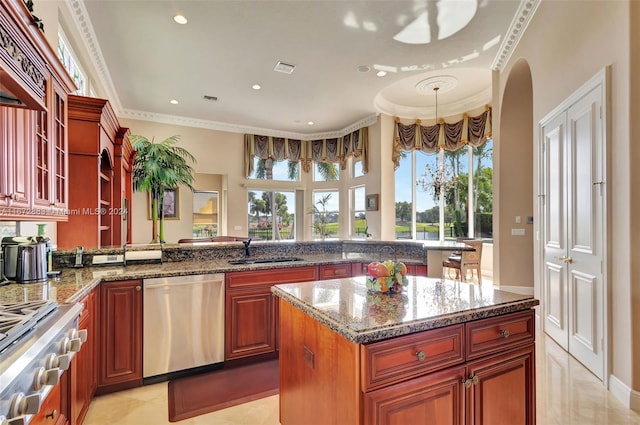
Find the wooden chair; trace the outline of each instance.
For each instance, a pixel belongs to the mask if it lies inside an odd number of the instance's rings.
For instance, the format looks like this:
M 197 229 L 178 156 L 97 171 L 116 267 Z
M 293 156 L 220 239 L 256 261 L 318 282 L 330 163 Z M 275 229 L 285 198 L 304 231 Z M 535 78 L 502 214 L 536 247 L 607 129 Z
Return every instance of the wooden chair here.
M 473 250 L 462 250 L 458 256 L 456 252 L 449 256 L 443 263 L 443 268 L 456 269 L 456 279 L 460 278 L 464 283 L 467 279 L 467 272 L 470 271 L 473 279 L 473 271 L 476 270 L 478 282 L 481 285 L 481 260 L 483 243 L 482 240 L 469 239 L 461 241 L 475 249 Z

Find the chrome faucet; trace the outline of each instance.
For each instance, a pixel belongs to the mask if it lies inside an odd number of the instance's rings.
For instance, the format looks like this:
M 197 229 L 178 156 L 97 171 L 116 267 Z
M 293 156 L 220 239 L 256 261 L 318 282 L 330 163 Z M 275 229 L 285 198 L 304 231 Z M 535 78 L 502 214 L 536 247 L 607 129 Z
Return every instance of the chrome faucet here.
M 250 256 L 250 251 L 249 247 L 252 239 L 250 238 L 246 240 L 244 240 L 242 241 L 244 245 L 245 251 L 245 258 L 251 257 Z

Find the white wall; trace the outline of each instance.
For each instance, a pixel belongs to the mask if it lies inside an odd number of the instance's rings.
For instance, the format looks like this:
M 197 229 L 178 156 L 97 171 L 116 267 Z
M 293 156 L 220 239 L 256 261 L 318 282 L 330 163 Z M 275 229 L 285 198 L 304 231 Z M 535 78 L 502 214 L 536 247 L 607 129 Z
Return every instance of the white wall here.
M 611 332 L 611 372 L 633 390 L 640 390 L 640 321 L 631 314 L 640 311 L 640 289 L 634 289 L 631 271 L 631 254 L 639 256 L 638 251 L 632 248 L 630 238 L 634 214 L 630 202 L 640 185 L 640 176 L 631 172 L 631 161 L 638 159 L 638 152 L 631 156 L 631 146 L 639 145 L 630 138 L 630 104 L 638 104 L 640 98 L 636 89 L 635 98 L 630 98 L 630 53 L 637 59 L 638 53 L 630 48 L 630 3 L 626 1 L 591 1 L 587 2 L 557 1 L 542 1 L 537 11 L 507 65 L 500 74 L 499 83 L 500 98 L 504 91 L 507 79 L 515 63 L 520 59 L 526 60 L 531 70 L 533 86 L 533 141 L 539 138 L 536 124 L 559 103 L 607 65 L 612 64 L 611 123 L 608 145 L 611 161 L 608 187 L 612 188 L 609 211 L 610 219 L 609 263 L 610 307 L 609 328 Z M 640 23 L 639 13 L 632 15 L 633 23 Z M 504 158 L 497 166 L 502 167 L 509 158 Z

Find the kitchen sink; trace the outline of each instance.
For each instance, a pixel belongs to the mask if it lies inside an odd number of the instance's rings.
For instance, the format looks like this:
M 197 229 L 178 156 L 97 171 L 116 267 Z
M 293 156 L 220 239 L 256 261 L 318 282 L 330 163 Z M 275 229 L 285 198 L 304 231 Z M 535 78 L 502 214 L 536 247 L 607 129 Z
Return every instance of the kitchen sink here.
M 233 260 L 229 261 L 229 264 L 234 265 L 256 264 L 273 263 L 290 262 L 299 261 L 303 261 L 303 258 L 293 257 L 286 257 L 282 258 L 258 258 L 254 259 L 250 258 L 239 260 Z

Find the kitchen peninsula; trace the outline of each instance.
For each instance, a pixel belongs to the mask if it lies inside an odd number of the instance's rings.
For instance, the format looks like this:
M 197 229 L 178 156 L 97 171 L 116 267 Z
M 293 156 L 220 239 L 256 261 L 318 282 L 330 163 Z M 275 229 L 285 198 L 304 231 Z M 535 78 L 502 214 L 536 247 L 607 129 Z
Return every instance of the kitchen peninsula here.
M 280 420 L 283 425 L 298 424 L 386 424 L 419 423 L 450 424 L 535 424 L 534 307 L 540 302 L 531 297 L 460 282 L 412 276 L 404 293 L 391 295 L 370 293 L 366 290 L 364 277 L 275 285 L 271 290 L 279 299 L 280 325 Z

